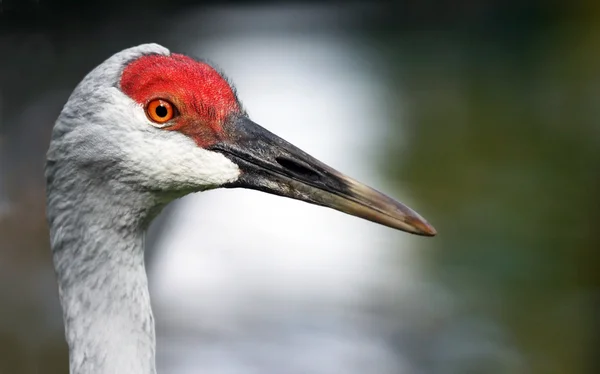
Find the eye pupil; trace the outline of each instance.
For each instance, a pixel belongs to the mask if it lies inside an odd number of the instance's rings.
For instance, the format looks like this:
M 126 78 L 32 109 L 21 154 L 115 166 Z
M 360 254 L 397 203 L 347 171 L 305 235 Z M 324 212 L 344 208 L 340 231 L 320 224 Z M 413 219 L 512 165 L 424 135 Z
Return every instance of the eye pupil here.
M 162 118 L 168 115 L 168 109 L 163 105 L 159 105 L 161 106 L 157 106 L 155 110 L 156 115 L 157 115 Z

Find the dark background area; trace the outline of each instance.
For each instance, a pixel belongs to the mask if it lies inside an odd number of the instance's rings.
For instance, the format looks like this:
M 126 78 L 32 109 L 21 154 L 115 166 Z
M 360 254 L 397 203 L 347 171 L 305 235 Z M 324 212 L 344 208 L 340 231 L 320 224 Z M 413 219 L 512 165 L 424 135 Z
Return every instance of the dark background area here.
M 312 17 L 297 22 L 253 26 L 255 32 L 267 34 L 283 28 L 286 33 L 301 34 L 308 30 L 347 35 L 380 51 L 389 72 L 388 92 L 402 92 L 403 112 L 389 107 L 397 122 L 390 124 L 389 142 L 379 164 L 392 185 L 408 187 L 441 234 L 421 254 L 426 278 L 452 292 L 455 306 L 419 330 L 412 356 L 421 373 L 599 373 L 600 300 L 598 264 L 600 205 L 600 7 L 595 1 L 408 1 L 356 3 L 331 2 L 173 1 L 0 1 L 0 301 L 0 373 L 67 372 L 66 352 L 54 282 L 33 283 L 35 275 L 53 276 L 44 213 L 44 159 L 52 124 L 73 88 L 87 72 L 116 51 L 151 40 L 169 47 L 172 51 L 185 50 L 186 42 L 196 36 L 170 33 L 173 22 L 192 9 L 274 7 L 302 9 L 326 7 L 329 18 Z M 517 372 L 502 364 L 513 359 L 507 356 L 470 358 L 456 367 L 433 354 L 435 337 L 445 334 L 453 342 L 469 342 L 480 321 L 492 320 L 511 341 L 506 344 L 520 356 Z M 248 26 L 199 24 L 196 31 L 203 36 L 240 30 Z M 325 21 L 349 8 L 359 10 L 335 25 Z M 411 147 L 400 149 L 394 140 L 401 136 Z M 401 167 L 393 161 L 399 158 L 405 160 Z M 169 211 L 159 219 L 169 220 Z

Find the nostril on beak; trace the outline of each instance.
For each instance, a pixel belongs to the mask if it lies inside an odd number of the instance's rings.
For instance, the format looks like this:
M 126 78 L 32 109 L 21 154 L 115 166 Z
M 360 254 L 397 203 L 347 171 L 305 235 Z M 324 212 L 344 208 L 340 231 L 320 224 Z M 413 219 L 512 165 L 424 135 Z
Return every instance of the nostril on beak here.
M 292 159 L 284 157 L 276 157 L 275 160 L 285 169 L 295 175 L 303 177 L 303 179 L 316 180 L 320 178 L 320 175 L 315 171 L 307 167 Z

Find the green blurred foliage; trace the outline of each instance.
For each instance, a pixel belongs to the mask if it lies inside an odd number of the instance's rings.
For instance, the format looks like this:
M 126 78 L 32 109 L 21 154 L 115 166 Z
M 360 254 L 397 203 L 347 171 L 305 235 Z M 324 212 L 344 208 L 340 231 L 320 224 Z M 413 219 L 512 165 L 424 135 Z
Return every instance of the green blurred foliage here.
M 585 17 L 559 21 L 518 30 L 517 35 L 507 32 L 472 33 L 466 32 L 445 33 L 425 32 L 399 37 L 395 44 L 401 47 L 391 51 L 390 67 L 395 73 L 394 86 L 403 91 L 392 99 L 403 103 L 396 114 L 398 126 L 388 139 L 403 139 L 389 144 L 389 151 L 385 158 L 387 170 L 419 200 L 423 213 L 439 231 L 439 236 L 427 243 L 432 249 L 422 252 L 429 275 L 460 300 L 457 316 L 483 317 L 492 320 L 506 330 L 524 360 L 524 371 L 534 373 L 581 373 L 594 371 L 594 338 L 598 331 L 592 302 L 598 289 L 599 237 L 595 229 L 599 222 L 600 152 L 600 24 L 592 12 Z M 486 373 L 502 372 L 483 365 Z

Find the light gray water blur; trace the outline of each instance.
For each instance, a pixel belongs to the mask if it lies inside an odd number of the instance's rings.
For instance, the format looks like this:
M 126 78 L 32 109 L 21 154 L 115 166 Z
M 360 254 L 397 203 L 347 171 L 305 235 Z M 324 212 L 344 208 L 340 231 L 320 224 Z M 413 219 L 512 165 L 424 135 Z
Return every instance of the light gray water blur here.
M 418 268 L 410 254 L 419 248 L 419 241 L 404 234 L 326 209 L 251 191 L 221 190 L 189 196 L 177 203 L 170 221 L 156 248 L 158 254 L 151 273 L 157 322 L 159 326 L 159 370 L 181 373 L 205 372 L 218 373 L 361 373 L 367 371 L 382 373 L 406 372 L 409 365 L 391 340 L 409 326 L 397 322 L 398 304 L 412 303 L 406 293 L 418 280 Z M 209 35 L 192 41 L 183 48 L 201 56 L 208 56 L 231 77 L 253 120 L 336 168 L 384 189 L 385 181 L 376 164 L 389 122 L 381 56 L 369 45 L 357 45 L 343 32 L 355 14 L 348 12 L 322 14 L 316 9 L 274 9 L 266 8 L 193 13 L 178 21 L 174 33 L 181 35 L 193 33 L 197 24 L 212 31 Z M 310 22 L 318 15 L 331 28 L 324 30 L 310 30 Z M 285 31 L 291 22 L 297 27 L 295 32 Z M 391 256 L 399 259 L 393 265 L 386 259 Z M 403 249 L 395 248 L 400 241 Z

